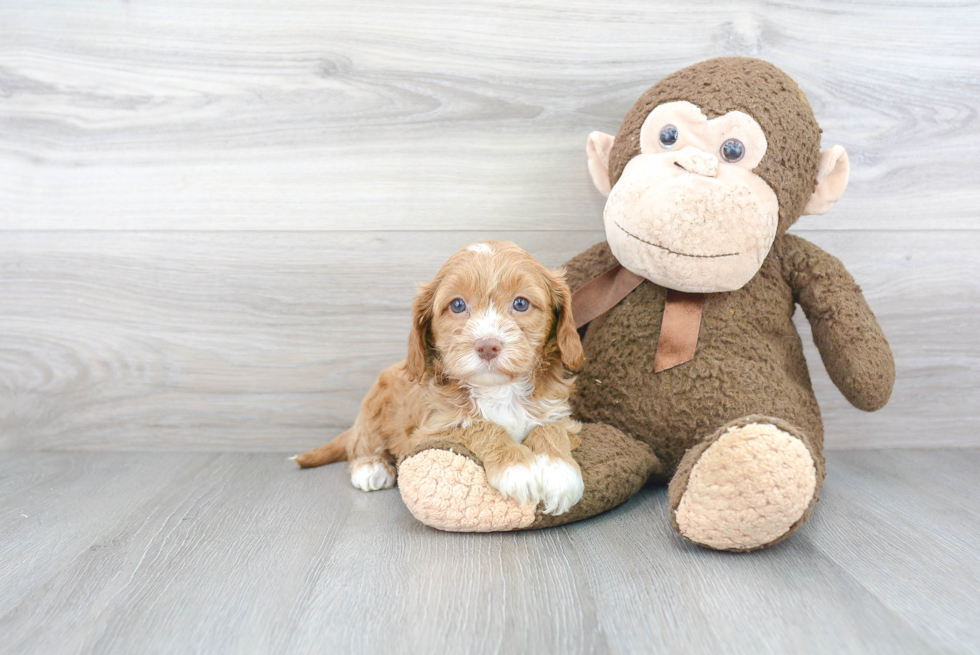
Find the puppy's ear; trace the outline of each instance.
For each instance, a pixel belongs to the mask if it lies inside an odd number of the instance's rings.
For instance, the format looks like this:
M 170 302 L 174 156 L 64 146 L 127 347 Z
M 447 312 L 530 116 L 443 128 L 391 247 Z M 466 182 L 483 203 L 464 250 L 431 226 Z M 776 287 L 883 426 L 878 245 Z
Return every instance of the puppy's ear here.
M 569 369 L 576 370 L 581 367 L 584 359 L 584 352 L 571 309 L 572 301 L 572 295 L 570 289 L 565 280 L 563 268 L 552 273 L 552 280 L 553 296 L 555 300 L 556 326 L 556 336 L 557 344 L 562 361 Z
M 431 324 L 433 317 L 433 303 L 437 284 L 434 280 L 432 283 L 419 285 L 419 291 L 413 300 L 412 313 L 412 325 L 409 337 L 406 370 L 410 379 L 414 381 L 422 380 L 428 368 L 428 352 L 430 345 Z

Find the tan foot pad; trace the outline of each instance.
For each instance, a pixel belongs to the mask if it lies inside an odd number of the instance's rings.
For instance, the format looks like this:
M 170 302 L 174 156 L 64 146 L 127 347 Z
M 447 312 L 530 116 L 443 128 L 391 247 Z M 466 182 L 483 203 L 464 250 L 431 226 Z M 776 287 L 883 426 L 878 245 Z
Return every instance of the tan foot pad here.
M 692 469 L 675 515 L 676 526 L 681 534 L 695 543 L 722 550 L 751 550 L 777 541 L 797 527 L 814 500 L 817 482 L 814 462 L 805 444 L 799 439 L 768 423 L 751 423 L 747 425 L 730 427 L 703 452 Z
M 467 457 L 448 450 L 428 449 L 408 457 L 401 462 L 398 471 L 398 485 L 404 502 L 415 517 L 424 524 L 444 531 L 471 532 L 509 531 L 528 527 L 535 519 L 535 506 L 523 505 L 512 499 L 504 497 L 488 483 L 483 467 Z

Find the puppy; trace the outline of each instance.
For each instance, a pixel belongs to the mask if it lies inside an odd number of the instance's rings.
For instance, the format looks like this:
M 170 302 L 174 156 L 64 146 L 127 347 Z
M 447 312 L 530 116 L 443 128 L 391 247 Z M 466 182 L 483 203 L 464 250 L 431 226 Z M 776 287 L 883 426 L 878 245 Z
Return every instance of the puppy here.
M 434 439 L 450 439 L 463 444 L 482 459 L 490 486 L 521 503 L 543 504 L 545 513 L 562 514 L 580 500 L 584 487 L 579 466 L 571 456 L 581 425 L 570 417 L 569 398 L 572 382 L 565 370 L 580 368 L 584 354 L 571 312 L 571 294 L 561 272 L 551 272 L 514 243 L 486 241 L 470 245 L 451 256 L 430 284 L 421 285 L 413 304 L 413 319 L 407 359 L 383 371 L 364 399 L 354 426 L 326 445 L 294 458 L 302 469 L 348 459 L 352 485 L 366 491 L 393 487 L 397 476 L 394 463 L 421 444 Z

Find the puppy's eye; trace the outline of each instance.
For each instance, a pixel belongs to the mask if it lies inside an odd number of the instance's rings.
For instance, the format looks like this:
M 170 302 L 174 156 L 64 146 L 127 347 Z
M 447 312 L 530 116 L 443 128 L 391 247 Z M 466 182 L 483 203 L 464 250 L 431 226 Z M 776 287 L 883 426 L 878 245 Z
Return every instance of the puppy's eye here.
M 513 305 L 514 310 L 518 312 L 525 312 L 530 307 L 530 303 L 525 297 L 519 297 L 514 300 Z
M 678 129 L 673 125 L 668 125 L 663 127 L 660 132 L 659 139 L 662 146 L 669 149 L 676 143 L 679 137 Z
M 721 145 L 720 152 L 725 161 L 732 163 L 734 163 L 744 158 L 745 150 L 743 143 L 736 139 L 728 139 Z
M 466 310 L 466 304 L 464 300 L 460 298 L 457 298 L 452 301 L 450 305 L 451 310 L 455 313 L 460 313 Z

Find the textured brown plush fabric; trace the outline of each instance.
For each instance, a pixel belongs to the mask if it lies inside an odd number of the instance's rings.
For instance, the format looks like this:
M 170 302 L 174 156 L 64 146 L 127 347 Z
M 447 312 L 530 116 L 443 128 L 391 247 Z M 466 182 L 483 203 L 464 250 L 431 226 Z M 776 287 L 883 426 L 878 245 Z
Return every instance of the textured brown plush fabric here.
M 806 240 L 794 235 L 785 235 L 774 244 L 773 251 L 782 264 L 782 273 L 793 292 L 794 298 L 801 306 L 811 325 L 813 338 L 829 376 L 850 403 L 863 411 L 874 411 L 884 407 L 890 396 L 895 380 L 895 367 L 891 350 L 877 321 L 864 300 L 859 287 L 840 261 Z
M 662 466 L 648 446 L 607 425 L 585 424 L 581 433 L 582 444 L 572 453 L 582 470 L 585 491 L 582 500 L 571 508 L 569 512 L 558 516 L 552 516 L 539 513 L 530 529 L 549 527 L 585 519 L 617 506 L 625 501 L 642 487 L 652 475 L 662 473 Z
M 628 162 L 640 152 L 640 131 L 645 118 L 656 106 L 668 102 L 686 100 L 701 107 L 709 120 L 731 111 L 742 111 L 755 119 L 766 133 L 768 144 L 767 153 L 754 171 L 773 189 L 779 199 L 779 222 L 777 234 L 782 234 L 799 218 L 816 185 L 821 130 L 815 119 L 804 93 L 788 75 L 770 63 L 753 58 L 730 57 L 708 60 L 678 71 L 666 77 L 644 93 L 627 114 L 616 136 L 609 158 L 610 185 L 615 185 Z
M 855 283 L 838 260 L 798 236 L 779 236 L 760 271 L 743 289 L 706 295 L 696 356 L 692 361 L 655 375 L 652 371 L 667 290 L 647 280 L 607 314 L 599 329 L 588 328 L 583 341 L 587 358 L 577 382 L 572 406 L 580 420 L 609 424 L 650 445 L 668 471 L 674 471 L 685 452 L 729 422 L 755 413 L 782 418 L 806 434 L 822 463 L 823 426 L 803 354 L 802 342 L 791 319 L 798 301 L 808 316 L 819 317 L 820 333 L 828 336 L 818 342 L 827 370 L 839 371 L 843 393 L 860 409 L 878 408 L 889 397 L 894 379 L 894 365 L 888 343 Z M 565 264 L 571 288 L 608 268 L 614 260 L 606 243 L 598 244 Z M 832 309 L 841 306 L 849 308 L 844 315 Z
M 859 289 L 840 261 L 798 236 L 778 236 L 759 273 L 741 290 L 707 295 L 695 360 L 658 374 L 651 374 L 667 291 L 647 280 L 598 322 L 588 327 L 583 340 L 587 360 L 579 377 L 573 407 L 579 419 L 610 424 L 651 446 L 671 480 L 671 520 L 686 486 L 687 477 L 701 455 L 729 425 L 765 420 L 804 441 L 815 462 L 818 488 L 824 477 L 823 428 L 799 337 L 791 318 L 798 302 L 812 323 L 814 338 L 829 374 L 850 402 L 866 412 L 882 407 L 890 395 L 896 374 L 890 347 Z M 597 244 L 566 264 L 571 289 L 610 267 L 615 261 L 606 243 Z M 788 532 L 765 546 L 777 543 L 797 530 L 811 513 L 816 494 L 810 506 Z

